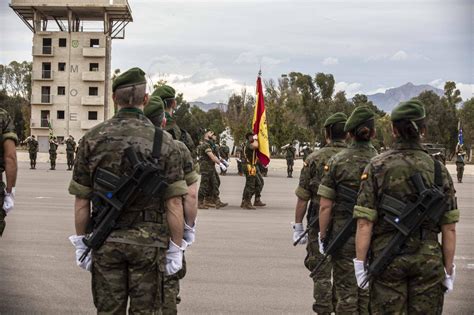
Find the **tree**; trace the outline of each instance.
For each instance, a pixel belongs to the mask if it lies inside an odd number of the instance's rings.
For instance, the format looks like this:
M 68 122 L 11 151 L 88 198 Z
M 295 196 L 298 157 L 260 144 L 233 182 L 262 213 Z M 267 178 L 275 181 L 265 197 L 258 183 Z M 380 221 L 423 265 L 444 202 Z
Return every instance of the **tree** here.
M 227 111 L 224 113 L 223 117 L 225 125 L 229 127 L 235 144 L 238 144 L 244 141 L 245 134 L 251 130 L 251 124 L 253 112 L 253 107 L 255 103 L 255 99 L 247 93 L 246 89 L 242 89 L 240 94 L 236 94 L 234 93 L 230 96 L 227 107 Z
M 31 94 L 31 82 L 32 62 L 23 61 L 23 62 L 12 61 L 7 65 L 3 65 L 0 68 L 0 80 L 2 84 L 2 89 L 6 90 L 10 94 L 14 96 L 19 96 L 27 100 L 30 100 Z
M 322 99 L 330 99 L 332 96 L 334 92 L 335 80 L 333 75 L 331 74 L 317 73 L 315 77 L 315 82 L 319 90 Z
M 444 95 L 450 107 L 455 107 L 458 103 L 462 102 L 461 94 L 459 90 L 455 88 L 457 87 L 456 86 L 455 82 L 449 81 L 447 81 L 444 86 Z
M 467 148 L 471 149 L 473 144 L 474 138 L 474 97 L 464 102 L 464 103 L 459 111 L 460 122 L 463 132 L 463 137 L 465 145 Z M 467 151 L 470 152 L 470 150 Z

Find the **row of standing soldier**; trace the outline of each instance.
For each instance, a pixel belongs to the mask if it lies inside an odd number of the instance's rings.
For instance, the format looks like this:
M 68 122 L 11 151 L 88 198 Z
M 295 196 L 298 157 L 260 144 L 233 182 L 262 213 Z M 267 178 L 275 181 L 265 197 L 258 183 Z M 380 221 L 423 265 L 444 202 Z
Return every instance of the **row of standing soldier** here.
M 293 241 L 297 244 L 307 244 L 307 254 L 304 265 L 310 270 L 314 285 L 313 310 L 319 314 L 343 313 L 378 314 L 441 314 L 443 306 L 444 293 L 452 290 L 455 276 L 454 254 L 455 244 L 455 225 L 459 217 L 452 180 L 445 167 L 428 155 L 421 145 L 420 139 L 426 131 L 424 106 L 416 99 L 401 104 L 392 111 L 393 132 L 396 140 L 392 149 L 378 155 L 370 142 L 375 134 L 373 113 L 366 107 L 357 107 L 348 119 L 343 113 L 335 113 L 325 122 L 326 146 L 308 156 L 304 164 L 296 191 L 297 199 L 293 229 Z M 303 219 L 306 213 L 308 224 L 307 232 L 303 227 Z M 438 243 L 438 233 L 442 233 L 442 243 Z M 346 146 L 347 133 L 352 143 Z M 323 261 L 330 256 L 329 262 Z
M 37 154 L 39 150 L 39 143 L 36 139 L 34 135 L 32 135 L 24 141 L 28 148 L 30 163 L 30 169 L 36 169 Z M 73 136 L 70 135 L 64 144 L 66 144 L 67 170 L 72 170 L 74 163 L 74 156 L 76 149 L 76 143 Z M 54 135 L 49 140 L 49 151 L 50 170 L 55 170 L 56 167 L 57 151 L 59 144 L 57 139 Z

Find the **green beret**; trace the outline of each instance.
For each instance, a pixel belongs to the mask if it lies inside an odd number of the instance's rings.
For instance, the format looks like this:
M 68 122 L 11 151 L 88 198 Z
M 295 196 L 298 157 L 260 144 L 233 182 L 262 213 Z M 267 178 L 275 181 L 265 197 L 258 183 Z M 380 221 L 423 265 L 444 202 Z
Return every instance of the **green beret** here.
M 135 67 L 136 68 L 132 68 L 121 74 L 113 81 L 112 87 L 112 91 L 114 92 L 119 88 L 123 88 L 132 86 L 137 85 L 146 84 L 145 72 L 139 68 Z
M 336 123 L 345 123 L 347 120 L 347 116 L 345 113 L 341 112 L 338 112 L 328 117 L 324 123 L 324 127 L 335 124 Z
M 163 115 L 164 109 L 164 104 L 161 98 L 157 96 L 151 96 L 148 103 L 144 108 L 144 113 L 146 117 L 150 119 L 155 117 L 159 117 Z
M 163 86 L 159 86 L 152 94 L 153 95 L 159 96 L 162 100 L 171 99 L 175 98 L 175 89 L 170 86 L 166 85 L 161 85 Z
M 405 120 L 416 121 L 425 118 L 425 109 L 423 103 L 417 99 L 413 99 L 406 102 L 401 103 L 392 110 L 391 115 L 391 121 Z
M 344 129 L 345 132 L 348 132 L 354 129 L 360 125 L 370 120 L 374 119 L 375 115 L 373 111 L 367 106 L 358 106 L 360 107 L 356 107 L 347 120 Z

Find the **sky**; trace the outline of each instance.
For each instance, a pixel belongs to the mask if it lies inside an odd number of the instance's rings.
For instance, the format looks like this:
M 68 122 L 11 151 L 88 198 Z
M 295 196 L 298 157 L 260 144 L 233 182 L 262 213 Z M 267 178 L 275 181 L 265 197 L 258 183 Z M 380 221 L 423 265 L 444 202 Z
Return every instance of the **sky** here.
M 149 76 L 151 83 L 163 79 L 176 88 L 189 101 L 226 102 L 231 94 L 245 88 L 254 92 L 257 73 L 261 67 L 263 79 L 278 79 L 283 74 L 296 71 L 314 76 L 317 72 L 332 73 L 336 80 L 336 90 L 345 90 L 349 97 L 357 93 L 371 94 L 411 82 L 415 84 L 429 84 L 441 88 L 447 80 L 455 81 L 464 99 L 474 97 L 474 1 L 470 0 L 357 0 L 330 0 L 326 1 L 308 0 L 187 0 L 129 0 L 134 21 L 127 26 L 124 40 L 114 39 L 112 49 L 112 68 L 124 70 L 136 66 L 141 67 Z M 8 6 L 9 0 L 0 0 L 0 63 L 7 63 L 13 60 L 31 60 L 31 32 Z

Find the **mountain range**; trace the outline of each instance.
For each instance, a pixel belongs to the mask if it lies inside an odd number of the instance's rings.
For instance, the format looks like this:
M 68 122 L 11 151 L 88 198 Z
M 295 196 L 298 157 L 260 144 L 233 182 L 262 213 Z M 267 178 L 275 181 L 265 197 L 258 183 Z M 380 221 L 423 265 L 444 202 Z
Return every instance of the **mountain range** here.
M 368 99 L 374 103 L 378 107 L 386 112 L 390 112 L 393 108 L 395 106 L 401 102 L 405 101 L 417 96 L 422 92 L 427 90 L 432 91 L 438 95 L 442 96 L 444 92 L 443 90 L 426 84 L 420 85 L 414 85 L 411 81 L 401 86 L 394 88 L 387 89 L 384 93 L 379 93 L 367 95 Z M 200 108 L 205 111 L 216 108 L 226 111 L 227 104 L 214 102 L 212 103 L 206 103 L 198 101 L 189 102 L 191 106 L 196 106 Z
M 399 87 L 387 89 L 384 93 L 378 93 L 370 95 L 367 95 L 368 99 L 374 103 L 379 108 L 386 112 L 390 112 L 393 108 L 395 106 L 401 102 L 406 101 L 414 97 L 418 96 L 421 92 L 426 91 L 432 91 L 441 97 L 445 92 L 441 89 L 436 88 L 430 85 L 415 85 L 409 82 Z

